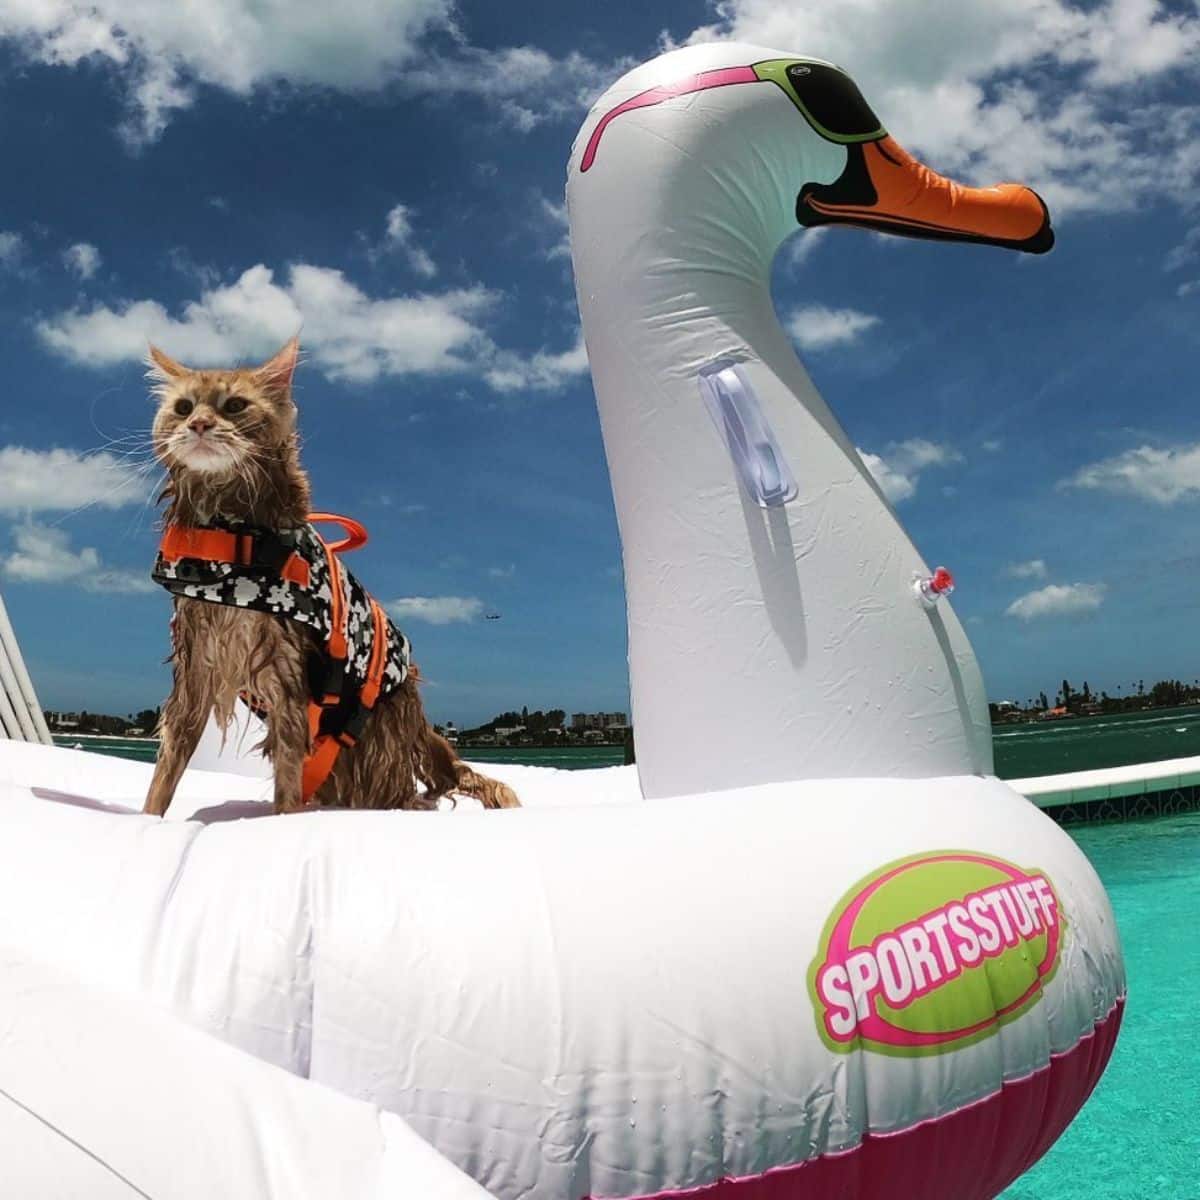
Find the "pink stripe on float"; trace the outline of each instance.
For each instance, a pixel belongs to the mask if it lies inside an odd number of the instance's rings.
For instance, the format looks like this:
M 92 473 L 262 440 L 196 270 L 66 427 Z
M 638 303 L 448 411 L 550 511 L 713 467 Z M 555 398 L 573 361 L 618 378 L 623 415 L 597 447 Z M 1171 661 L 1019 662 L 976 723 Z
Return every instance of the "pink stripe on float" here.
M 1032 1165 L 1050 1148 L 1082 1107 L 1099 1080 L 1115 1046 L 1126 1000 L 1123 996 L 1072 1049 L 1051 1056 L 1048 1064 L 1019 1079 L 1005 1081 L 998 1092 L 948 1113 L 895 1132 L 865 1135 L 857 1147 L 793 1164 L 774 1167 L 756 1175 L 725 1178 L 694 1187 L 630 1196 L 623 1200 L 843 1200 L 847 1197 L 929 1196 L 968 1200 L 990 1200 Z
M 655 87 L 632 97 L 612 109 L 601 118 L 590 137 L 581 162 L 580 172 L 586 172 L 594 162 L 600 139 L 607 125 L 618 116 L 626 112 L 660 103 L 678 96 L 712 88 L 760 81 L 751 66 L 715 69 L 697 74 L 671 84 Z

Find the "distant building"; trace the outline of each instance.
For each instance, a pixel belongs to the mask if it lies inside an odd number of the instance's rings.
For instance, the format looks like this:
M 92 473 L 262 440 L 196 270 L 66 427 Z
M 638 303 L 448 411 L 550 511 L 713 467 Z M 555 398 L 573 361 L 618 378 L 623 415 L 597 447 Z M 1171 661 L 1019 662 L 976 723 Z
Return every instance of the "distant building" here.
M 577 713 L 572 715 L 571 727 L 574 731 L 620 729 L 624 728 L 627 723 L 627 715 L 621 711 L 613 713 Z
M 1059 706 L 1044 711 L 1040 715 L 1039 720 L 1057 720 L 1069 718 L 1074 715 L 1066 706 Z

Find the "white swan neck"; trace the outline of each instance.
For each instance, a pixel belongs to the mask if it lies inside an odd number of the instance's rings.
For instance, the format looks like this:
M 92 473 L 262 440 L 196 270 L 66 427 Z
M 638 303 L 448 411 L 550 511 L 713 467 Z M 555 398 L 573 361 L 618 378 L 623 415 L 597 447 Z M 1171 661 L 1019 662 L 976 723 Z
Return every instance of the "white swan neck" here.
M 631 690 L 640 776 L 648 797 L 808 778 L 956 775 L 991 771 L 990 737 L 981 679 L 967 640 L 947 603 L 926 607 L 913 593 L 913 577 L 929 571 L 797 359 L 774 314 L 767 281 L 770 259 L 788 229 L 788 199 L 805 173 L 835 177 L 846 152 L 810 134 L 792 109 L 764 85 L 733 86 L 627 114 L 609 124 L 592 170 L 579 172 L 579 155 L 598 114 L 638 85 L 636 79 L 600 101 L 578 139 L 567 186 L 577 284 L 623 546 L 629 621 Z M 701 378 L 731 361 L 738 369 L 775 449 L 794 484 L 786 503 L 760 508 L 730 448 L 729 429 L 716 422 Z

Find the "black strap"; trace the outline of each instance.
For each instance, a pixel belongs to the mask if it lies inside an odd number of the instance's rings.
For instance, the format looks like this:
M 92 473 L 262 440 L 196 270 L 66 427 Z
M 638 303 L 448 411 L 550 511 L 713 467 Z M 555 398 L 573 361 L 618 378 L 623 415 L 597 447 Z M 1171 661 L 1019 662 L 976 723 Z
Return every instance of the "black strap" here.
M 279 574 L 288 560 L 297 549 L 299 541 L 297 531 L 275 531 L 254 529 L 240 530 L 233 531 L 239 540 L 239 561 L 241 565 L 273 575 Z

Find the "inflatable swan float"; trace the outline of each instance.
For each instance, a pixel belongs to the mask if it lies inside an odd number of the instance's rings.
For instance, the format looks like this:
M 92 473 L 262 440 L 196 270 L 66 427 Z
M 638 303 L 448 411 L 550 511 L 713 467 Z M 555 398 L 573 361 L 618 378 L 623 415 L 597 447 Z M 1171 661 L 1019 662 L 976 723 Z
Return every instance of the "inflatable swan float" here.
M 187 774 L 168 822 L 139 815 L 148 767 L 13 742 L 0 749 L 0 1172 L 4 1194 L 174 1197 L 493 1196 L 505 1199 L 993 1197 L 1046 1150 L 1085 1101 L 1110 1056 L 1126 990 L 1113 914 L 1093 869 L 1064 832 L 993 776 L 986 699 L 969 643 L 928 569 L 796 358 L 771 306 L 768 269 L 779 244 L 800 224 L 838 221 L 916 235 L 1045 250 L 1052 239 L 1043 205 L 1025 188 L 961 189 L 917 164 L 885 132 L 846 76 L 815 59 L 724 43 L 671 52 L 625 75 L 593 107 L 573 148 L 567 188 L 577 286 L 623 541 L 638 767 L 585 773 L 495 768 L 527 804 L 507 813 L 326 812 L 262 820 L 264 781 L 229 757 Z

